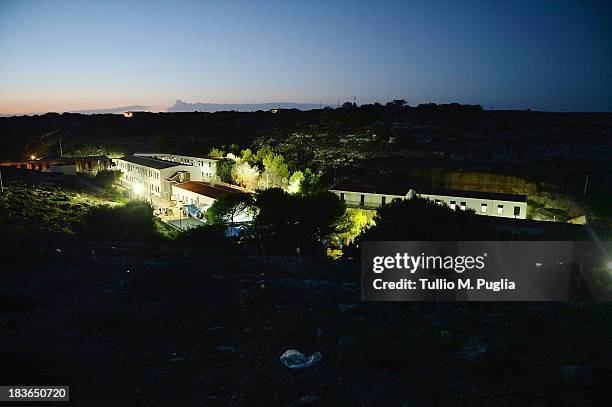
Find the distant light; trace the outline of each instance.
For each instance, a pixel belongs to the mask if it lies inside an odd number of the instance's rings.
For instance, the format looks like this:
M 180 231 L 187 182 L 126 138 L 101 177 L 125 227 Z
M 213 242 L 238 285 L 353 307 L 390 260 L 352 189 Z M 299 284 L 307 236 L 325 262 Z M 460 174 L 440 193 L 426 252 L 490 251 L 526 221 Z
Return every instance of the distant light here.
M 138 184 L 134 185 L 133 189 L 136 194 L 142 193 L 143 189 L 142 185 Z
M 30 158 L 31 160 L 35 160 L 36 158 L 36 156 L 35 155 L 31 155 Z
M 126 118 L 132 118 L 133 116 L 133 112 L 123 112 L 123 116 Z

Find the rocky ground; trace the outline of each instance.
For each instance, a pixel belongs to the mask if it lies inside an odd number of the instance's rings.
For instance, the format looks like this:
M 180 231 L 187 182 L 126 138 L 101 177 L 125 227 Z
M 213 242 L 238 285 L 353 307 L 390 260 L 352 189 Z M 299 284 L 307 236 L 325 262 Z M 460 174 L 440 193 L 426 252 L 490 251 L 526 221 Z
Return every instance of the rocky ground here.
M 319 405 L 332 406 L 508 405 L 541 406 L 604 404 L 612 372 L 612 312 L 607 304 L 362 303 L 359 298 L 359 264 L 307 259 L 254 257 L 240 254 L 193 252 L 171 245 L 140 243 L 95 243 L 40 236 L 38 243 L 6 241 L 0 250 L 0 295 L 2 306 L 0 321 L 0 357 L 4 384 L 70 384 L 72 405 L 135 406 L 172 405 L 241 406 L 268 405 L 291 406 Z M 279 362 L 281 354 L 293 348 L 307 355 L 320 351 L 323 359 L 314 367 L 292 371 Z

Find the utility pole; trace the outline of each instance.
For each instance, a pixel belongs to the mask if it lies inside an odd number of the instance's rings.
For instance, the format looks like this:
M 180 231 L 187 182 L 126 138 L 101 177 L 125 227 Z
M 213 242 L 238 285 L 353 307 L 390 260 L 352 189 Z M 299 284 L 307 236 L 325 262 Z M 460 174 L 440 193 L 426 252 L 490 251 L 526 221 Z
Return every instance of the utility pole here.
M 60 158 L 64 157 L 63 156 L 62 145 L 62 140 L 60 137 L 59 142 Z
M 586 195 L 588 184 L 589 179 L 589 175 L 587 173 L 586 178 L 584 188 L 583 194 Z
M 2 181 L 1 169 L 0 172 L 0 189 L 2 193 L 4 192 L 3 179 Z

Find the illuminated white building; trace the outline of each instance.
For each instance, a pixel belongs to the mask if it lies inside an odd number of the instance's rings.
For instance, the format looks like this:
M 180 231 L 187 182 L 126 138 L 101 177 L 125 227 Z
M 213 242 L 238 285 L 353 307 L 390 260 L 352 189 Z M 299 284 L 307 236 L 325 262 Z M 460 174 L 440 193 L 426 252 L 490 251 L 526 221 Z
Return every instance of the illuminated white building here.
M 347 207 L 370 209 L 374 210 L 380 206 L 397 199 L 410 199 L 415 196 L 431 200 L 440 204 L 444 203 L 452 209 L 473 210 L 480 215 L 521 219 L 526 219 L 527 205 L 527 195 L 508 194 L 473 191 L 421 189 L 417 191 L 406 188 L 397 188 L 354 185 L 337 185 L 329 190 L 336 194 L 346 203 Z
M 212 181 L 217 181 L 216 172 L 216 163 L 218 159 L 207 156 L 191 156 L 167 153 L 136 153 L 135 157 L 146 157 L 151 158 L 198 167 L 200 174 L 198 178 L 191 180 Z
M 201 180 L 201 174 L 200 168 L 189 164 L 184 164 L 162 160 L 150 157 L 138 156 L 128 156 L 113 160 L 116 169 L 122 173 L 118 183 L 137 194 L 141 194 L 143 198 L 158 198 L 166 201 L 170 201 L 172 193 L 172 185 L 178 183 L 194 180 Z

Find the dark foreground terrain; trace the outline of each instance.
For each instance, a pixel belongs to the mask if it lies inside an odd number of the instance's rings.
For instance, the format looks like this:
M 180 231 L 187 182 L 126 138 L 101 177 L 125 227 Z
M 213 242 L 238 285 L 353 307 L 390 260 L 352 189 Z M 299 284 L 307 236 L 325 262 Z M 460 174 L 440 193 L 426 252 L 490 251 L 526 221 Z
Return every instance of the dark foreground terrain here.
M 71 385 L 72 405 L 123 406 L 181 405 L 186 406 L 320 405 L 331 406 L 511 405 L 531 406 L 606 405 L 612 374 L 612 310 L 608 304 L 541 303 L 537 304 L 360 303 L 357 264 L 308 259 L 266 258 L 228 253 L 194 252 L 171 245 L 140 243 L 95 243 L 43 233 L 32 240 L 5 239 L 0 249 L 0 355 L 3 384 L 44 384 Z M 320 350 L 323 360 L 316 366 L 302 370 L 289 370 L 278 359 L 289 348 L 308 354 Z

